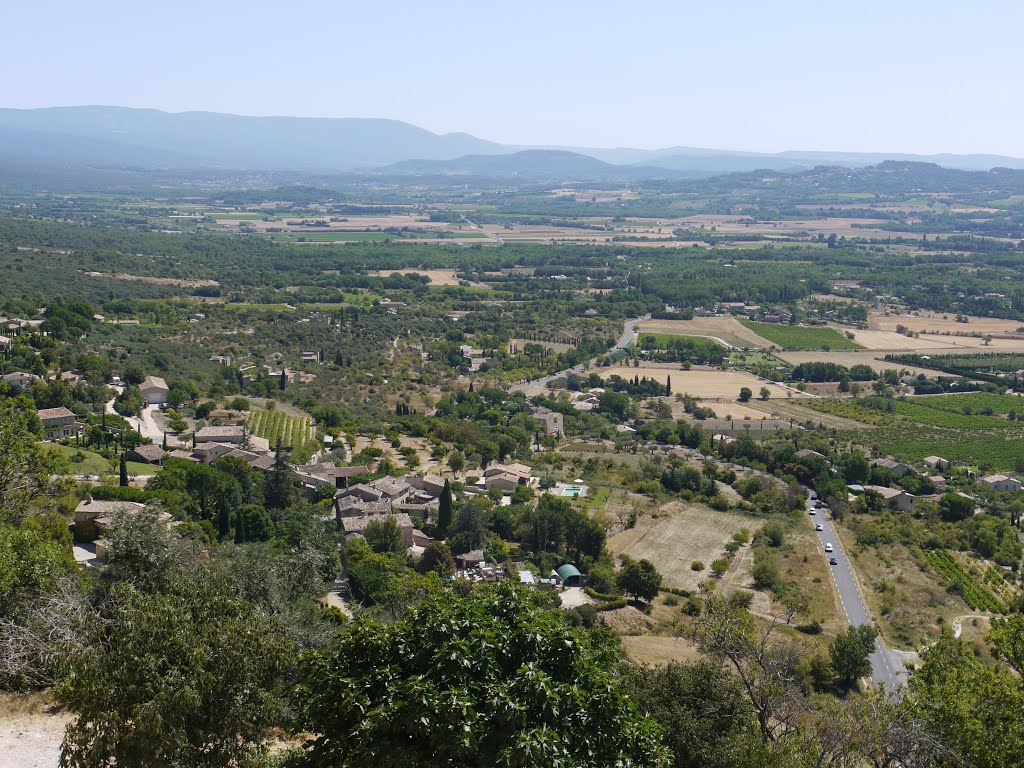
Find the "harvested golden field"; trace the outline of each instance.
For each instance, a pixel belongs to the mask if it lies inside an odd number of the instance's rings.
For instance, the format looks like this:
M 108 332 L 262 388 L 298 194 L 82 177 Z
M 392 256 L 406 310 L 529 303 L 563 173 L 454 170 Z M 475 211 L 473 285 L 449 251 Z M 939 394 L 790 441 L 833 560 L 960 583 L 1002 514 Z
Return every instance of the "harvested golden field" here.
M 1019 328 L 1024 327 L 1024 322 L 997 318 L 987 318 L 968 316 L 966 323 L 957 322 L 954 314 L 943 314 L 928 312 L 921 312 L 911 315 L 886 314 L 879 312 L 870 312 L 868 322 L 871 330 L 894 331 L 898 325 L 919 333 L 940 335 L 944 337 L 949 336 L 1000 334 L 1019 338 L 1024 342 L 1024 335 L 1017 332 Z
M 660 333 L 684 336 L 694 336 L 710 338 L 732 347 L 746 347 L 767 348 L 772 346 L 771 342 L 761 337 L 732 317 L 707 317 L 688 320 L 650 320 L 636 325 L 639 332 Z
M 925 349 L 936 349 L 949 346 L 949 342 L 944 340 L 936 340 L 932 337 L 925 337 L 913 338 L 894 331 L 866 330 L 852 330 L 855 342 L 870 350 L 901 352 Z M 850 329 L 842 328 L 843 332 Z
M 429 277 L 431 285 L 448 286 L 455 286 L 459 285 L 459 279 L 457 278 L 455 270 L 437 269 L 432 270 L 410 269 L 398 269 L 394 270 L 368 270 L 366 275 L 378 277 L 385 277 L 397 274 L 402 275 L 413 274 L 417 274 Z
M 660 365 L 653 363 L 645 363 L 638 367 L 626 366 L 615 366 L 593 369 L 604 378 L 617 375 L 625 379 L 631 379 L 637 376 L 646 377 L 665 385 L 667 379 L 671 376 L 672 394 L 685 393 L 700 399 L 737 399 L 741 388 L 748 387 L 756 398 L 763 386 L 769 389 L 771 398 L 787 398 L 787 392 L 792 392 L 794 397 L 802 397 L 801 393 L 786 388 L 778 384 L 761 379 L 749 372 L 711 369 L 694 369 L 684 371 L 671 364 Z M 719 405 L 714 406 L 717 414 Z
M 614 555 L 625 554 L 635 559 L 646 559 L 652 562 L 664 576 L 664 585 L 675 588 L 695 590 L 699 582 L 708 579 L 711 562 L 723 555 L 725 547 L 734 532 L 747 527 L 752 533 L 761 523 L 757 519 L 734 513 L 717 511 L 703 505 L 671 502 L 658 509 L 655 516 L 641 518 L 636 527 L 617 534 L 608 540 L 608 547 Z M 702 561 L 706 568 L 702 571 L 691 570 L 691 563 L 695 561 Z

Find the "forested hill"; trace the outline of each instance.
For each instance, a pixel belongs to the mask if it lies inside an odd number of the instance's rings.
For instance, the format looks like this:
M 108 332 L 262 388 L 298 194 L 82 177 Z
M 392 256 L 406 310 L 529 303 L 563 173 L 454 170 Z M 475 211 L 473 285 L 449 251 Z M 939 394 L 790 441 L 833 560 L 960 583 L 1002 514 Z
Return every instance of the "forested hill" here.
M 507 151 L 501 146 L 463 133 L 437 134 L 397 120 L 351 118 L 252 117 L 206 112 L 167 113 L 158 110 L 111 107 L 62 107 L 32 110 L 0 109 L 0 162 L 59 165 L 133 165 L 152 168 L 196 168 L 209 167 L 270 170 L 341 170 L 382 165 L 413 157 L 444 159 L 475 153 Z
M 789 174 L 766 170 L 720 176 L 711 179 L 684 181 L 666 185 L 661 191 L 673 192 L 729 193 L 744 189 L 773 191 L 790 194 L 799 194 L 814 191 L 823 193 L 904 194 L 916 193 L 956 193 L 961 194 L 1001 192 L 1012 194 L 1024 192 L 1024 170 L 997 168 L 985 171 L 969 171 L 942 167 L 937 164 L 905 161 L 886 161 L 876 165 L 855 169 L 833 166 L 820 166 L 811 170 Z
M 525 150 L 516 153 L 501 155 L 470 155 L 447 161 L 415 160 L 403 161 L 381 169 L 383 173 L 418 175 L 463 175 L 483 177 L 516 177 L 536 179 L 602 179 L 677 178 L 685 175 L 677 171 L 653 167 L 615 165 L 575 152 L 555 150 Z

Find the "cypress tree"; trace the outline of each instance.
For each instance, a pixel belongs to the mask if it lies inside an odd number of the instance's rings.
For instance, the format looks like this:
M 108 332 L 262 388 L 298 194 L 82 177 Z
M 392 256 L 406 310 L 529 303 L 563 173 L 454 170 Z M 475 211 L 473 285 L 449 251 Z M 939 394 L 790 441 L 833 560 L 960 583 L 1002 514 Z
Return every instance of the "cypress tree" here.
M 218 511 L 219 540 L 223 541 L 231 534 L 230 514 L 230 509 L 226 503 L 220 503 Z
M 120 487 L 129 487 L 128 477 L 127 460 L 126 453 L 122 452 L 120 456 L 120 474 L 119 483 Z
M 446 479 L 442 492 L 439 499 L 438 520 L 438 525 L 439 531 L 443 534 L 447 531 L 451 523 L 453 502 L 449 481 Z
M 666 396 L 670 396 L 672 392 L 671 391 L 671 377 L 667 375 L 666 386 Z

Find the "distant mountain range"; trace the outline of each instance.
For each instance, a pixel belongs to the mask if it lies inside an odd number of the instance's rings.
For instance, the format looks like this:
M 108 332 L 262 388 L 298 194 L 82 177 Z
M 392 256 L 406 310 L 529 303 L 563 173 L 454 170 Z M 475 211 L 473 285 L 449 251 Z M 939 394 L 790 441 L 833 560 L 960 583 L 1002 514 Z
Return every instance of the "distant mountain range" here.
M 76 168 L 84 167 L 199 170 L 294 171 L 325 173 L 361 171 L 394 175 L 460 175 L 504 178 L 559 179 L 697 178 L 759 170 L 797 172 L 820 166 L 866 167 L 887 161 L 932 162 L 948 168 L 983 171 L 997 166 L 1024 170 L 1024 159 L 992 155 L 908 155 L 904 154 L 789 151 L 775 154 L 679 147 L 654 150 L 508 146 L 484 140 L 465 133 L 437 134 L 401 121 L 365 118 L 252 117 L 206 112 L 169 113 L 151 109 L 87 106 L 25 110 L 0 109 L 0 164 L 19 167 Z

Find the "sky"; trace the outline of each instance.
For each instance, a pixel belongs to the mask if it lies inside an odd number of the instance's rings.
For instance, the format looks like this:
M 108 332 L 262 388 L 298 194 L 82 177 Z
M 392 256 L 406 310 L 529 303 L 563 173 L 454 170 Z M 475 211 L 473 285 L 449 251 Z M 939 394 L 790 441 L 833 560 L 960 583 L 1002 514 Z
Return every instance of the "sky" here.
M 1016 0 L 886 0 L 847 1 L 749 0 L 619 2 L 564 0 L 497 2 L 278 1 L 178 0 L 174 3 L 37 0 L 5 4 L 0 106 L 21 108 L 93 104 L 267 115 L 397 118 L 437 132 L 462 131 L 507 144 L 653 148 L 683 146 L 763 151 L 806 150 L 1001 154 L 1024 157 L 1024 64 L 1019 57 L 1024 5 Z

